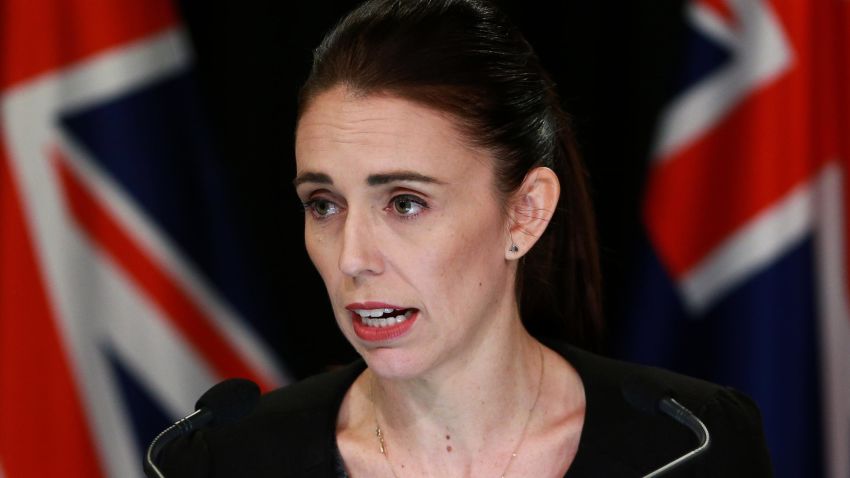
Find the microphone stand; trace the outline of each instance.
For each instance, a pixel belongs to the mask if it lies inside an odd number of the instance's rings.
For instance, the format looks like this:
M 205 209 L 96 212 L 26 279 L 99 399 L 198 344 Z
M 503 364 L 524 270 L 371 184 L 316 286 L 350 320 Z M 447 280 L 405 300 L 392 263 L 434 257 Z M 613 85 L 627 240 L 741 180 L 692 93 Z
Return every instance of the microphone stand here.
M 213 416 L 208 408 L 202 408 L 179 420 L 164 430 L 156 436 L 149 446 L 145 455 L 144 472 L 148 478 L 165 478 L 161 471 L 157 466 L 156 463 L 163 448 L 175 439 L 183 435 L 191 433 L 195 429 L 203 426 L 210 422 Z
M 699 443 L 698 447 L 644 476 L 643 478 L 654 478 L 661 475 L 704 452 L 710 446 L 710 435 L 705 424 L 688 409 L 671 397 L 665 397 L 658 402 L 658 409 L 662 412 L 688 428 L 698 437 Z

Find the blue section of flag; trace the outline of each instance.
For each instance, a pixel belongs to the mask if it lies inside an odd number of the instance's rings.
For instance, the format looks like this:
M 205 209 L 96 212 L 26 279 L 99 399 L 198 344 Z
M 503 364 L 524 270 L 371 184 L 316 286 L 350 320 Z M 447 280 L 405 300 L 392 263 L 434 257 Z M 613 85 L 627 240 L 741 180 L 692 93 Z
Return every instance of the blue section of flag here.
M 210 147 L 210 140 L 195 92 L 195 80 L 188 70 L 182 73 L 161 78 L 135 91 L 90 108 L 65 114 L 60 122 L 86 150 L 94 161 L 132 198 L 179 249 L 183 256 L 202 273 L 243 317 L 261 317 L 266 315 L 262 308 L 263 300 L 254 293 L 257 274 L 250 269 L 245 253 L 248 249 L 237 233 L 241 228 L 235 223 L 232 202 L 227 196 L 221 166 Z
M 725 47 L 698 31 L 691 28 L 687 33 L 686 45 L 683 50 L 684 60 L 671 93 L 675 96 L 687 90 L 719 69 L 732 59 L 732 53 Z
M 105 350 L 104 352 L 112 369 L 115 384 L 119 387 L 123 406 L 132 424 L 133 430 L 139 450 L 138 454 L 141 467 L 141 459 L 152 440 L 166 427 L 175 421 L 175 417 L 170 417 L 148 393 L 116 355 Z
M 822 477 L 820 429 L 819 367 L 817 345 L 817 320 L 813 239 L 808 239 L 731 291 L 698 318 L 688 316 L 673 284 L 648 246 L 636 285 L 634 304 L 619 340 L 623 358 L 667 368 L 737 388 L 749 394 L 760 406 L 776 475 L 780 478 Z

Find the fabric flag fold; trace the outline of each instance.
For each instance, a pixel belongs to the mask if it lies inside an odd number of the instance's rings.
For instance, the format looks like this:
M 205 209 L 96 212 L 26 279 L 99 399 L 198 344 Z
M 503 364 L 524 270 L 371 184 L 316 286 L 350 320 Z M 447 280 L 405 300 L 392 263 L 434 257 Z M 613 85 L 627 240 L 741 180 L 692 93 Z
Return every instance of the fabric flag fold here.
M 742 389 L 756 399 L 762 411 L 776 477 L 850 477 L 850 310 L 848 306 L 847 206 L 850 145 L 850 3 L 843 0 L 792 2 L 753 0 L 701 0 L 687 3 L 688 42 L 678 89 L 662 114 L 646 187 L 643 216 L 648 242 L 635 290 L 635 302 L 622 337 L 623 354 L 632 359 L 670 367 Z
M 58 476 L 141 476 L 141 452 L 158 429 L 190 411 L 196 398 L 211 385 L 233 375 L 255 380 L 264 390 L 283 384 L 287 378 L 275 354 L 258 335 L 248 312 L 255 306 L 248 263 L 236 254 L 245 249 L 233 223 L 227 189 L 207 135 L 196 95 L 190 48 L 172 3 L 164 0 L 0 0 L 0 181 L 0 476 L 7 478 Z

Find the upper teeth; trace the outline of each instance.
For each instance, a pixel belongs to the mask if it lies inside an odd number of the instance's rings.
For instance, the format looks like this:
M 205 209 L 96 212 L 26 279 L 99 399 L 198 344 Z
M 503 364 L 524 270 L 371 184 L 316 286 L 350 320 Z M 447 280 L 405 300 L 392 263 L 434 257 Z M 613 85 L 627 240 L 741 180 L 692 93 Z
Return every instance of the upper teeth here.
M 396 309 L 388 308 L 382 309 L 359 309 L 355 310 L 356 313 L 365 318 L 372 317 L 380 317 L 385 314 L 390 314 Z
M 361 317 L 361 323 L 370 327 L 387 327 L 399 324 L 405 321 L 411 316 L 413 311 L 409 309 L 395 316 L 376 318 L 387 311 L 390 311 L 385 313 L 392 313 L 396 309 L 375 309 L 379 312 L 375 316 L 375 310 L 355 310 Z

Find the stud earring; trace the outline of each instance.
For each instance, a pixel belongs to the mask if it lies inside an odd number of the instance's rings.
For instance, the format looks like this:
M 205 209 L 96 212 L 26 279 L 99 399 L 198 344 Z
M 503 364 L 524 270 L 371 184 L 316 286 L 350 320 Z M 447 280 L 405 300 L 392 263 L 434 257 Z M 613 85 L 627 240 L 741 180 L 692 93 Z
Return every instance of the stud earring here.
M 509 250 L 511 253 L 515 253 L 519 251 L 519 250 L 518 246 L 514 243 L 512 243 L 509 249 Z

